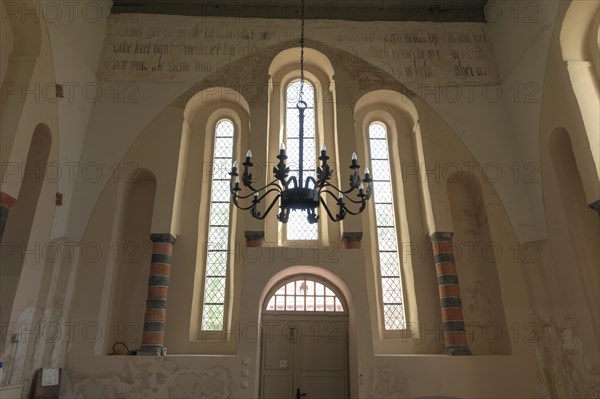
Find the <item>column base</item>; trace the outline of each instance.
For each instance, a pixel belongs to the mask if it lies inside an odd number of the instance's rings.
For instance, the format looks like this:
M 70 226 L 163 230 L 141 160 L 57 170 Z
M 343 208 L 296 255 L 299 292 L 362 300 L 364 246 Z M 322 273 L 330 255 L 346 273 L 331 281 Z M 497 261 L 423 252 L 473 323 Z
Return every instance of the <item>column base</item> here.
M 137 355 L 140 356 L 161 356 L 163 347 L 162 345 L 142 345 L 140 349 L 137 351 Z
M 472 352 L 471 351 L 468 347 L 460 346 L 448 346 L 447 348 L 446 346 L 444 353 L 451 356 L 472 356 Z

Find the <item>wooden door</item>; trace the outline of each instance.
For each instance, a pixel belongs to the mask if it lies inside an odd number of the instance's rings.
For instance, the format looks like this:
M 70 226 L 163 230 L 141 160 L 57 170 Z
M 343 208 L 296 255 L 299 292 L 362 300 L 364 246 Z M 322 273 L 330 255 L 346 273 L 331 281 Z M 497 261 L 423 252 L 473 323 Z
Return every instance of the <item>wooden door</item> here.
M 261 348 L 261 382 L 260 391 L 262 399 L 295 399 L 299 396 L 306 399 L 345 399 L 349 397 L 348 382 L 348 361 L 347 316 L 304 316 L 296 315 L 292 317 L 283 315 L 263 317 Z

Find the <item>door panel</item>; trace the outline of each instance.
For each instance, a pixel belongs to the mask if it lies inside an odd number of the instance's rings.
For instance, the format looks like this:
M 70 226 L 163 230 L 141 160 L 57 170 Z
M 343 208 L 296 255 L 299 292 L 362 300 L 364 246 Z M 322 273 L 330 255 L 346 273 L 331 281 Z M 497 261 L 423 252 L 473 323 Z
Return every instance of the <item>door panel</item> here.
M 336 340 L 327 340 L 323 337 L 313 335 L 309 336 L 302 335 L 300 345 L 301 369 L 304 370 L 344 371 L 346 367 L 345 354 L 346 350 L 345 346 L 345 337 L 338 336 Z
M 266 375 L 264 380 L 265 382 L 263 390 L 263 399 L 275 399 L 290 398 L 291 394 L 289 388 L 291 386 L 292 382 L 288 375 L 286 374 L 269 373 L 269 375 Z
M 263 399 L 279 399 L 291 397 L 291 387 L 293 383 L 293 368 L 291 362 L 293 355 L 293 348 L 290 344 L 289 339 L 283 335 L 280 329 L 276 334 L 267 334 L 263 331 L 262 338 L 263 336 L 262 345 L 263 345 L 261 386 L 263 387 Z
M 327 375 L 323 373 L 319 373 L 314 375 L 304 374 L 301 376 L 300 381 L 301 391 L 306 394 L 305 399 L 343 399 L 348 398 L 345 387 L 345 379 L 343 376 L 335 375 Z

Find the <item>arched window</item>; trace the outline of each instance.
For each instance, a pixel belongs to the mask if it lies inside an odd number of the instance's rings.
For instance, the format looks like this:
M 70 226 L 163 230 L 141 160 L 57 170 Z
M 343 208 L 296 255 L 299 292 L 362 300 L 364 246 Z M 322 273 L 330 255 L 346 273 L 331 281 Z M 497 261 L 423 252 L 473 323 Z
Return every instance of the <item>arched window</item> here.
M 286 153 L 288 157 L 287 161 L 290 168 L 290 175 L 298 178 L 299 170 L 299 123 L 297 106 L 301 85 L 300 80 L 289 82 L 286 91 L 285 134 Z M 303 174 L 304 180 L 308 176 L 315 177 L 316 157 L 315 100 L 315 92 L 312 84 L 305 81 L 302 98 L 307 105 L 304 121 Z M 288 223 L 284 226 L 287 241 L 296 240 L 318 240 L 318 225 L 308 223 L 306 212 L 302 211 L 291 211 Z
M 329 312 L 340 313 L 345 312 L 345 307 L 333 288 L 326 283 L 307 276 L 302 276 L 280 285 L 270 297 L 265 308 L 266 311 L 283 312 Z
M 394 202 L 387 133 L 387 127 L 381 122 L 372 122 L 368 128 L 368 137 L 370 157 L 374 182 L 373 202 L 375 210 L 376 234 L 376 243 L 378 256 L 381 297 L 383 309 L 384 330 L 400 330 L 405 328 L 405 317 L 402 284 L 400 272 L 400 264 Z
M 213 156 L 209 219 L 206 252 L 203 307 L 201 329 L 205 331 L 219 331 L 224 329 L 225 308 L 227 292 L 230 245 L 230 219 L 231 211 L 230 188 L 230 178 L 228 174 L 232 164 L 235 127 L 231 120 L 225 119 L 216 123 Z

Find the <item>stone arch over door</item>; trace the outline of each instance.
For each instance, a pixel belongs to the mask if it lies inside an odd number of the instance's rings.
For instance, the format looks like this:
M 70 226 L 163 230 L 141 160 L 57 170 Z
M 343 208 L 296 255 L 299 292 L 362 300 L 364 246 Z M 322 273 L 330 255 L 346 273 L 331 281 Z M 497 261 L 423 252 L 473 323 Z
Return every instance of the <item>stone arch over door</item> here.
M 259 397 L 264 398 L 285 397 L 289 395 L 306 394 L 312 397 L 342 397 L 351 396 L 350 350 L 352 346 L 349 342 L 351 333 L 349 318 L 351 307 L 344 291 L 350 292 L 342 281 L 331 272 L 318 267 L 294 266 L 276 274 L 267 284 L 260 300 L 260 323 L 261 328 Z M 339 286 L 331 280 L 338 280 Z

